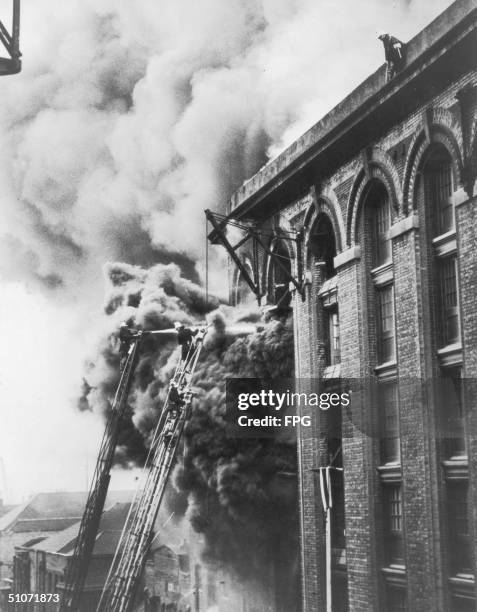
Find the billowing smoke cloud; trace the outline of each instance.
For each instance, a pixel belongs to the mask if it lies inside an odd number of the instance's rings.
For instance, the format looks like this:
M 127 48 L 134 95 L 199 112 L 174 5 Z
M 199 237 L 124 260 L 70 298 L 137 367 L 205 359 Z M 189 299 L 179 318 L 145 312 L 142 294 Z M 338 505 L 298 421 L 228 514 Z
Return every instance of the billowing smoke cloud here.
M 387 2 L 380 0 L 317 2 L 313 0 L 169 0 L 144 0 L 133 5 L 125 0 L 25 0 L 22 4 L 22 46 L 25 70 L 19 75 L 2 79 L 0 192 L 1 264 L 4 275 L 38 277 L 47 287 L 67 289 L 76 296 L 83 286 L 96 287 L 101 266 L 105 260 L 121 260 L 142 266 L 180 260 L 191 279 L 196 266 L 202 272 L 204 208 L 222 208 L 233 190 L 294 136 L 315 121 L 383 60 L 376 30 L 387 27 L 404 40 L 451 2 L 420 0 Z
M 261 331 L 238 338 L 228 335 L 226 324 L 231 321 L 258 321 L 258 312 L 235 312 L 230 308 L 218 305 L 215 299 L 206 304 L 203 290 L 181 276 L 177 265 L 157 265 L 147 270 L 124 264 L 114 264 L 107 267 L 110 290 L 105 309 L 110 315 L 111 324 L 100 344 L 99 357 L 91 364 L 86 377 L 81 407 L 101 411 L 106 411 L 118 380 L 118 358 L 114 340 L 114 331 L 120 319 L 127 319 L 143 329 L 168 329 L 176 319 L 189 323 L 204 321 L 205 316 L 212 325 L 195 375 L 196 398 L 194 411 L 185 431 L 183 457 L 175 468 L 175 487 L 187 497 L 187 515 L 194 528 L 205 535 L 205 556 L 212 562 L 219 562 L 247 578 L 271 580 L 270 565 L 283 557 L 277 549 L 287 549 L 290 561 L 296 546 L 296 450 L 294 439 L 238 439 L 228 437 L 225 422 L 225 378 L 230 377 L 291 377 L 293 372 L 293 341 L 291 325 L 287 320 L 275 319 L 264 323 Z M 165 341 L 164 336 L 150 336 L 143 339 L 134 383 L 130 396 L 130 419 L 123 431 L 117 461 L 130 465 L 142 462 L 153 430 L 159 418 L 170 378 L 178 356 L 175 337 Z
M 110 288 L 98 354 L 86 371 L 81 407 L 104 413 L 117 382 L 118 360 L 112 340 L 120 319 L 128 318 L 144 328 L 168 327 L 175 318 L 189 323 L 205 317 L 214 304 L 207 305 L 197 282 L 203 275 L 204 230 L 203 208 L 222 209 L 235 188 L 289 142 L 318 119 L 383 61 L 382 49 L 376 38 L 377 29 L 387 29 L 405 41 L 449 4 L 450 0 L 340 1 L 291 0 L 143 0 L 23 0 L 22 5 L 22 46 L 24 66 L 22 74 L 2 79 L 2 109 L 0 116 L 0 273 L 7 279 L 35 280 L 75 305 L 83 318 L 102 288 L 101 268 L 106 260 L 127 262 L 107 267 Z M 292 339 L 286 322 L 272 321 L 256 336 L 232 342 L 222 334 L 219 315 L 202 363 L 197 411 L 187 430 L 184 467 L 175 474 L 178 486 L 189 495 L 189 519 L 206 534 L 208 554 L 245 572 L 243 551 L 236 534 L 251 542 L 246 559 L 254 569 L 263 562 L 280 530 L 287 533 L 287 524 L 276 517 L 292 517 L 293 484 L 282 483 L 293 470 L 293 448 L 287 440 L 226 443 L 222 434 L 223 380 L 225 376 L 290 372 Z M 164 395 L 175 347 L 151 338 L 145 341 L 131 400 L 130 418 L 117 459 L 125 465 L 141 462 Z M 225 284 L 224 267 L 214 266 L 210 273 L 213 285 Z M 18 337 L 4 338 L 4 345 L 18 346 Z M 53 382 L 64 363 L 54 363 Z M 46 408 L 41 418 L 51 430 Z M 30 350 L 27 339 L 21 350 Z

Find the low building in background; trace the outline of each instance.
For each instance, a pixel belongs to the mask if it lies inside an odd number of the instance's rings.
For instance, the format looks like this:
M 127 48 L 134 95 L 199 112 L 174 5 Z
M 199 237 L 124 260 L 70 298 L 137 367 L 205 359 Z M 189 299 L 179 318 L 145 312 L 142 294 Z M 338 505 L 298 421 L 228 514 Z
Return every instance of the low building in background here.
M 38 543 L 15 548 L 15 593 L 61 593 L 61 587 L 63 583 L 67 564 L 73 553 L 76 538 L 79 528 L 79 522 L 70 527 Z M 86 579 L 81 605 L 81 610 L 87 611 L 96 609 L 120 536 L 131 503 L 116 503 L 104 512 L 101 521 L 90 566 Z M 53 603 L 47 609 L 56 610 L 57 606 Z
M 190 558 L 188 548 L 185 544 L 179 547 L 164 544 L 158 539 L 151 548 L 145 568 L 144 575 L 144 593 L 145 605 L 144 610 L 148 612 L 160 612 L 164 610 L 178 612 L 187 612 L 193 609 L 194 593 L 193 578 L 190 567 Z
M 14 607 L 7 603 L 9 593 L 57 594 L 61 599 L 66 569 L 73 553 L 80 522 L 77 517 L 72 519 L 62 518 L 69 526 L 53 533 L 45 531 L 26 531 L 21 521 L 46 520 L 29 518 L 39 511 L 39 507 L 51 509 L 57 501 L 56 514 L 62 509 L 65 514 L 69 503 L 80 500 L 83 505 L 86 500 L 86 493 L 76 494 L 55 494 L 54 500 L 49 494 L 40 494 L 28 503 L 16 509 L 14 522 L 12 512 L 7 524 L 19 527 L 18 536 L 22 544 L 15 545 L 10 557 L 5 553 L 10 570 L 0 597 L 0 610 L 57 612 L 59 608 L 58 602 L 25 605 L 20 602 Z M 208 571 L 200 560 L 200 540 L 180 521 L 176 524 L 163 511 L 158 515 L 156 533 L 146 564 L 143 577 L 137 594 L 134 608 L 135 612 L 191 612 L 196 600 L 196 579 L 206 577 L 198 595 L 203 605 L 209 607 L 216 601 L 211 595 L 215 591 L 216 573 Z M 132 491 L 109 492 L 99 529 L 81 600 L 80 612 L 89 612 L 96 609 L 110 569 L 130 507 Z M 183 538 L 184 528 L 193 541 L 194 569 L 191 574 L 190 548 Z M 81 503 L 76 510 L 80 515 L 83 510 Z M 25 540 L 25 534 L 36 536 Z M 61 525 L 59 517 L 54 525 Z
M 25 503 L 16 506 L 0 517 L 0 589 L 9 589 L 13 575 L 13 561 L 15 547 L 26 544 L 34 544 L 74 524 L 81 518 L 86 500 L 86 493 L 70 492 L 54 492 L 52 493 L 39 493 Z

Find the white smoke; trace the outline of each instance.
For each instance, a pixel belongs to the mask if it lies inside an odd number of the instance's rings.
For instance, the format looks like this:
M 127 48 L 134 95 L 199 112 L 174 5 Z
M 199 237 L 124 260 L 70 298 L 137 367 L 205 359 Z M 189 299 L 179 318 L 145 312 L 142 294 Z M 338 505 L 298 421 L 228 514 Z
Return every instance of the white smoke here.
M 77 311 L 77 328 L 88 325 L 99 312 L 103 281 L 101 269 L 105 261 L 118 260 L 147 267 L 159 261 L 180 263 L 189 277 L 204 273 L 204 208 L 223 209 L 236 187 L 325 113 L 383 61 L 383 49 L 376 37 L 377 29 L 386 29 L 406 41 L 451 3 L 447 0 L 160 0 L 22 0 L 22 42 L 23 70 L 19 75 L 1 78 L 0 148 L 0 276 L 4 283 L 18 282 L 55 289 L 48 294 L 58 308 L 67 308 L 71 319 Z M 47 333 L 66 337 L 76 358 L 87 353 L 59 314 L 54 325 L 48 318 Z M 44 349 L 53 387 L 62 377 L 66 362 L 46 344 Z M 28 351 L 28 341 L 16 338 L 12 326 L 5 325 L 3 342 L 21 355 Z M 42 403 L 43 415 L 55 414 L 68 403 L 66 393 L 53 392 L 52 401 Z M 38 410 L 31 385 L 22 389 L 24 416 Z M 210 274 L 216 287 L 227 277 L 223 268 L 216 264 Z M 31 307 L 46 308 L 43 302 L 30 294 Z M 7 405 L 18 389 L 4 389 Z M 7 290 L 7 314 L 16 307 Z M 28 450 L 31 440 L 26 435 L 23 446 Z M 48 423 L 54 429 L 59 420 Z
M 195 260 L 204 258 L 203 208 L 222 209 L 234 189 L 266 160 L 317 119 L 382 62 L 382 50 L 375 31 L 386 27 L 405 40 L 450 2 L 422 0 L 408 2 L 285 0 L 172 0 L 131 2 L 112 0 L 24 0 L 22 18 L 22 47 L 25 65 L 22 74 L 2 80 L 2 109 L 0 120 L 2 151 L 0 184 L 3 269 L 18 274 L 19 270 L 38 276 L 53 286 L 63 283 L 69 287 L 97 276 L 105 259 L 122 259 L 146 265 L 159 256 L 156 250 L 182 253 Z

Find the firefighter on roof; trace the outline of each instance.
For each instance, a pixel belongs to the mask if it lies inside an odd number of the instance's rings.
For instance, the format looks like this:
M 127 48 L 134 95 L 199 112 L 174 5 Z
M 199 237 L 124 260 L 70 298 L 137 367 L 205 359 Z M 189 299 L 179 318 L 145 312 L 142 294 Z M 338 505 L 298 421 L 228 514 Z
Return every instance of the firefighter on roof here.
M 385 52 L 385 59 L 388 65 L 387 78 L 390 79 L 396 75 L 404 66 L 404 45 L 399 39 L 384 32 L 380 32 L 378 38 L 382 41 Z

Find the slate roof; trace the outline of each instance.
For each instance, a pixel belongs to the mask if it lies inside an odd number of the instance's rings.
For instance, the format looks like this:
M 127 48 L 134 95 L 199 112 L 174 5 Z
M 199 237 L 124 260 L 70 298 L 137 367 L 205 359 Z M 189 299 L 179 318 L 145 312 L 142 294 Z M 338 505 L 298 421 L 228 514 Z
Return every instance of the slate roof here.
M 121 533 L 131 503 L 118 502 L 104 511 L 101 521 L 94 549 L 94 556 L 104 556 L 113 555 L 116 549 Z M 69 556 L 73 553 L 75 542 L 80 526 L 79 521 L 60 532 L 56 533 L 29 548 L 35 550 L 39 550 Z
M 43 531 L 57 531 L 69 526 L 81 517 L 86 500 L 86 492 L 55 492 L 51 493 L 39 493 L 26 502 L 12 509 L 0 518 L 0 533 L 4 531 L 22 532 Z
M 39 532 L 50 532 L 61 531 L 80 521 L 84 510 L 87 496 L 87 492 L 53 492 L 51 493 L 39 493 L 26 502 L 15 507 L 0 518 L 0 534 L 5 531 L 18 533 Z M 125 501 L 131 498 L 131 491 L 109 492 L 108 494 L 106 507 L 116 502 Z

